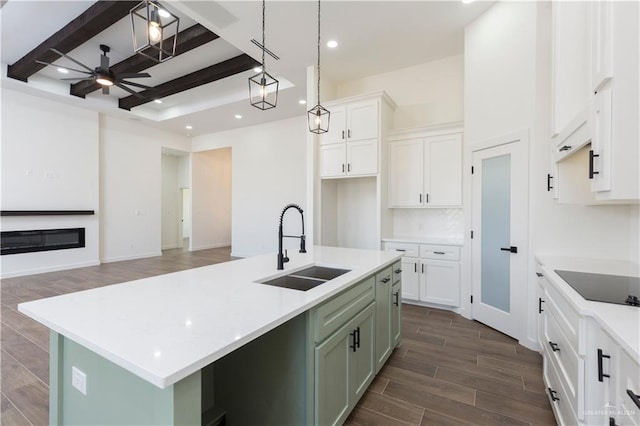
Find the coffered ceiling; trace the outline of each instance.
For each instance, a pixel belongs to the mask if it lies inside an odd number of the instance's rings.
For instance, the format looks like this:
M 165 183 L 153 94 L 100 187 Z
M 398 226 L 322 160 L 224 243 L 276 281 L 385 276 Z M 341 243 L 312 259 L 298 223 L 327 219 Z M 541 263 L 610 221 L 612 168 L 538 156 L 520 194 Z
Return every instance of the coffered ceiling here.
M 62 98 L 71 103 L 113 115 L 147 122 L 172 131 L 197 135 L 305 114 L 307 107 L 297 101 L 306 98 L 306 68 L 316 62 L 317 1 L 267 1 L 267 47 L 281 58 L 277 61 L 267 55 L 267 70 L 281 81 L 277 108 L 263 112 L 248 105 L 248 80 L 261 56 L 261 50 L 250 41 L 261 39 L 261 3 L 257 1 L 161 1 L 162 5 L 180 18 L 179 55 L 161 64 L 142 61 L 144 57 L 134 54 L 128 10 L 138 2 L 47 1 L 7 0 L 0 10 L 2 44 L 3 86 L 47 97 Z M 322 79 L 339 83 L 463 53 L 464 27 L 492 5 L 491 1 L 464 4 L 456 0 L 446 1 L 322 1 Z M 91 82 L 72 85 L 59 79 L 70 76 L 60 74 L 55 67 L 39 67 L 34 59 L 76 68 L 75 64 L 49 51 L 50 46 L 91 67 L 99 65 L 100 44 L 111 46 L 109 54 L 111 66 L 123 72 L 148 72 L 152 77 L 134 81 L 157 88 L 153 94 L 140 89 L 142 100 L 114 86 L 106 96 Z M 78 16 L 101 12 L 102 21 L 89 21 Z M 338 40 L 339 47 L 330 50 L 324 43 L 330 39 Z M 28 82 L 7 78 L 7 67 L 10 75 Z M 68 28 L 75 19 L 79 28 Z M 194 129 L 186 131 L 185 125 L 191 125 Z M 161 97 L 161 104 L 151 101 Z

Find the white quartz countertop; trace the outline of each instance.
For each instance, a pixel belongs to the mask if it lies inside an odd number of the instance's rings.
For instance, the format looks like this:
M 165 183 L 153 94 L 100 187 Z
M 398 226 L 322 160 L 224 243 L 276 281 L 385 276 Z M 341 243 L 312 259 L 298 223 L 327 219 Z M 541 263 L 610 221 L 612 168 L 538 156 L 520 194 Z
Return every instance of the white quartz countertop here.
M 391 264 L 402 256 L 398 253 L 378 251 L 315 246 L 305 254 L 289 252 L 290 261 L 282 272 L 276 270 L 276 254 L 263 255 L 39 300 L 20 304 L 19 311 L 142 378 L 161 388 L 166 388 L 238 348 L 355 284 L 377 269 Z M 351 271 L 306 292 L 256 283 L 256 281 L 286 274 L 312 265 L 316 265 L 346 269 Z
M 609 260 L 559 256 L 539 254 L 535 257 L 542 267 L 544 274 L 563 294 L 580 314 L 593 317 L 636 361 L 640 363 L 640 307 L 635 307 L 609 303 L 589 301 L 580 296 L 570 285 L 557 274 L 554 270 L 564 270 L 580 272 L 626 276 L 640 277 L 640 265 L 629 261 Z
M 444 245 L 463 246 L 464 242 L 462 237 L 393 237 L 391 238 L 383 238 L 382 241 L 385 242 L 411 243 L 418 244 L 429 244 Z

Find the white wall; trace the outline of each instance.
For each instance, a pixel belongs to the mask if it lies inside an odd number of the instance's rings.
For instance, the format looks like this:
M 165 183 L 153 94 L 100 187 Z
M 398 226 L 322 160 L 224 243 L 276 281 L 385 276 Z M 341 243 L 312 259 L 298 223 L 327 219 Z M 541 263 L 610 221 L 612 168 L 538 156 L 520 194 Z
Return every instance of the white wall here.
M 284 120 L 196 137 L 192 141 L 192 151 L 197 152 L 224 147 L 232 147 L 232 254 L 236 256 L 248 256 L 277 251 L 277 238 L 278 220 L 283 207 L 289 203 L 297 203 L 305 210 L 306 194 L 306 139 L 308 131 L 305 115 Z M 287 215 L 285 233 L 299 234 L 300 223 L 296 213 L 290 211 Z M 298 246 L 296 241 L 286 241 L 290 247 Z
M 232 152 L 231 147 L 192 153 L 192 227 L 191 250 L 199 250 L 208 248 L 228 246 L 231 244 L 231 231 L 232 221 L 231 214 L 232 196 L 231 192 Z
M 464 98 L 464 55 L 455 55 L 447 58 L 389 72 L 366 77 L 362 79 L 340 83 L 337 87 L 337 97 L 341 98 L 366 93 L 385 90 L 398 105 L 394 115 L 395 128 L 403 128 L 463 120 Z
M 98 264 L 98 218 L 100 214 L 98 199 L 98 113 L 2 88 L 1 175 L 1 210 L 96 210 L 96 216 L 2 217 L 1 226 L 2 231 L 85 227 L 86 248 L 7 255 L 1 257 L 1 277 L 8 277 Z
M 528 297 L 527 328 L 521 338 L 522 343 L 535 347 L 536 318 L 532 301 L 535 297 L 534 258 L 535 253 L 551 253 L 575 256 L 628 259 L 633 255 L 631 234 L 635 232 L 637 245 L 637 209 L 626 206 L 581 206 L 556 204 L 546 189 L 546 175 L 551 163 L 549 142 L 551 113 L 550 106 L 550 7 L 548 3 L 506 2 L 496 4 L 465 29 L 465 144 L 467 145 L 508 134 L 517 130 L 528 129 L 530 137 L 529 192 L 529 281 L 526 289 Z M 466 261 L 463 267 L 462 299 L 466 313 L 470 314 L 468 299 L 471 283 L 470 262 Z M 465 206 L 470 206 L 469 173 L 465 166 Z M 469 230 L 471 221 L 470 209 L 466 208 L 465 227 Z M 470 248 L 468 239 L 464 252 L 465 258 L 470 259 Z
M 100 186 L 102 211 L 100 260 L 104 262 L 109 262 L 157 255 L 161 254 L 161 153 L 163 147 L 189 152 L 190 147 L 188 137 L 163 131 L 141 124 L 106 116 L 100 116 Z

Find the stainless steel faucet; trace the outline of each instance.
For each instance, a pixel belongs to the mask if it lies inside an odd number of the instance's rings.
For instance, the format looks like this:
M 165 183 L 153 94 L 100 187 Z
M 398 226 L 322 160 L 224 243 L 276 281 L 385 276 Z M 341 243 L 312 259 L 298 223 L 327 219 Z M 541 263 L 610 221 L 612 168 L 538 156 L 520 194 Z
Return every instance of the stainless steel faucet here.
M 288 262 L 289 260 L 286 249 L 283 255 L 283 238 L 300 238 L 300 253 L 306 253 L 306 238 L 304 232 L 304 218 L 303 211 L 298 205 L 294 204 L 288 204 L 283 210 L 280 217 L 279 226 L 278 236 L 279 242 L 279 250 L 277 260 L 277 270 L 284 270 L 284 263 Z M 300 236 L 283 235 L 283 219 L 286 212 L 291 208 L 297 209 L 301 216 L 302 232 Z

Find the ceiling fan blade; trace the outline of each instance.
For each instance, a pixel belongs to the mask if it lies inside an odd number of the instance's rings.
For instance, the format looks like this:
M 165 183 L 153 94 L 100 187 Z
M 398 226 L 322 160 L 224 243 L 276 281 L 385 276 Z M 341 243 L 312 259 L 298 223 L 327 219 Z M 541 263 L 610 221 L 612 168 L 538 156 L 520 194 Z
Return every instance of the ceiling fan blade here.
M 43 61 L 36 60 L 35 62 L 41 64 L 45 65 L 52 66 L 65 69 L 71 71 L 87 74 L 94 74 L 91 72 L 89 72 L 72 68 L 65 66 L 60 66 L 55 64 L 43 62 Z
M 132 78 L 136 78 L 151 77 L 151 75 L 147 73 L 122 73 L 117 75 L 117 79 L 119 80 Z
M 126 91 L 139 98 L 143 98 L 143 96 L 131 89 L 125 86 L 119 82 L 115 82 L 114 85 Z
M 50 50 L 62 56 L 79 65 L 87 70 L 92 73 L 95 71 L 84 64 L 59 51 L 57 49 L 51 48 L 50 49 Z
M 109 68 L 109 57 L 104 54 L 102 55 L 100 55 L 100 67 L 103 71 L 108 72 Z
M 109 95 L 109 86 L 102 86 L 102 94 L 107 95 Z
M 150 90 L 154 90 L 154 87 L 148 86 L 133 82 L 125 81 L 119 81 L 120 84 L 124 84 L 140 88 Z
M 87 77 L 89 78 L 81 77 L 78 77 L 74 78 L 62 78 L 59 80 L 66 81 L 89 81 L 94 80 L 94 77 Z

